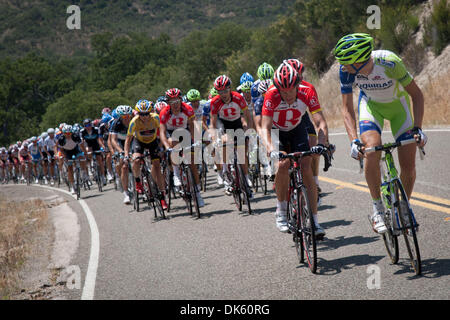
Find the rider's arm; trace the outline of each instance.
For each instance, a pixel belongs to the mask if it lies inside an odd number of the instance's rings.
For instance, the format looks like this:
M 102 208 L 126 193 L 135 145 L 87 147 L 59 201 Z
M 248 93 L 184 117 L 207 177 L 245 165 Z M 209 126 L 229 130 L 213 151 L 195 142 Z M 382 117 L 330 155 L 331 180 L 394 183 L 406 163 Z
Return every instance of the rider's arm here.
M 170 149 L 171 146 L 170 145 L 166 135 L 166 127 L 164 123 L 160 123 L 160 140 L 163 145 L 166 149 Z
M 273 123 L 273 118 L 269 116 L 263 114 L 262 118 L 261 131 L 260 133 L 268 154 L 272 151 L 273 151 L 273 147 L 271 137 L 271 131 Z
M 125 151 L 121 148 L 121 147 L 119 143 L 117 141 L 118 137 L 117 133 L 110 133 L 111 137 L 112 146 L 115 148 L 113 149 L 119 152 L 120 153 Z
M 248 108 L 248 107 L 244 109 L 243 114 L 242 121 L 243 127 L 244 129 L 248 129 L 248 125 L 250 122 L 250 112 Z
M 358 138 L 357 134 L 356 121 L 356 117 L 353 104 L 353 94 L 351 93 L 344 93 L 346 94 L 342 94 L 342 99 L 343 103 L 341 111 L 344 119 L 344 124 L 350 141 L 352 141 Z
M 127 135 L 125 142 L 124 148 L 125 156 L 128 156 L 130 149 L 131 142 L 133 138 L 133 136 L 131 135 Z
M 413 105 L 414 125 L 416 127 L 420 127 L 421 129 L 424 112 L 424 99 L 423 94 L 420 88 L 419 88 L 414 80 L 412 80 L 411 83 L 406 86 L 405 89 L 411 97 Z
M 318 144 L 323 144 L 321 145 L 327 146 L 329 145 L 328 138 L 328 129 L 326 121 L 322 111 L 319 111 L 312 114 L 312 118 L 315 128 L 317 128 L 318 140 Z

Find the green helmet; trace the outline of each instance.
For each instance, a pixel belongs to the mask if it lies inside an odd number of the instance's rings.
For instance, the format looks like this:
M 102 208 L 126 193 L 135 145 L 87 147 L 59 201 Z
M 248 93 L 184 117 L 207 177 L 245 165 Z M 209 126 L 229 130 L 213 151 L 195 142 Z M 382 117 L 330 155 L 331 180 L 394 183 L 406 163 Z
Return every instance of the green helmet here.
M 273 78 L 274 74 L 274 70 L 272 66 L 269 64 L 265 62 L 259 66 L 257 72 L 258 78 L 262 80 L 265 80 Z
M 241 84 L 240 88 L 242 92 L 250 92 L 253 84 L 254 83 L 250 81 L 246 81 Z
M 201 98 L 201 96 L 199 91 L 195 89 L 192 89 L 188 91 L 186 95 L 187 99 L 191 102 L 195 101 L 199 101 Z
M 344 65 L 348 64 L 361 63 L 366 61 L 370 58 L 374 45 L 374 41 L 372 37 L 368 34 L 364 33 L 353 33 L 355 34 L 350 34 L 343 37 L 339 40 L 334 50 L 334 54 L 335 58 L 339 61 L 339 63 Z
M 218 95 L 218 91 L 213 87 L 212 89 L 211 87 L 210 94 L 213 98 L 214 97 Z

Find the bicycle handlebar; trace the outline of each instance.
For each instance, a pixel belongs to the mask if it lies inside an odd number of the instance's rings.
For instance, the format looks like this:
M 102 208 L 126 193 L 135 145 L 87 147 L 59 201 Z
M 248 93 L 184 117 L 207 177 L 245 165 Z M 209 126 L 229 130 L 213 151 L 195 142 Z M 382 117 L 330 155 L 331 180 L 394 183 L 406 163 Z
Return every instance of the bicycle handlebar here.
M 414 139 L 407 139 L 409 140 L 398 141 L 400 142 L 389 143 L 369 148 L 366 148 L 364 151 L 360 150 L 361 153 L 369 153 L 379 151 L 385 151 L 390 150 L 396 148 L 400 146 L 416 143 L 419 143 Z M 425 152 L 423 147 L 419 147 L 419 151 L 420 159 L 423 160 L 425 155 Z
M 318 153 L 316 153 L 311 151 L 305 151 L 303 152 L 297 152 L 286 154 L 280 152 L 275 156 L 271 154 L 271 158 L 274 159 L 290 159 L 297 160 L 305 156 L 310 156 Z M 324 167 L 323 169 L 326 173 L 331 166 L 332 152 L 336 150 L 334 145 L 330 145 L 329 148 L 325 147 L 325 151 L 318 155 L 322 155 L 324 158 Z

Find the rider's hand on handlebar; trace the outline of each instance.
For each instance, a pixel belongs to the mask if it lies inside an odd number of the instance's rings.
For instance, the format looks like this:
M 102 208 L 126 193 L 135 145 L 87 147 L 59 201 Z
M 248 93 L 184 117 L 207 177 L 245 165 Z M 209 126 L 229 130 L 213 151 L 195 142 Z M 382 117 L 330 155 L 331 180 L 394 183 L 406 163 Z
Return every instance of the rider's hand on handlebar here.
M 359 139 L 354 139 L 351 144 L 351 157 L 357 160 L 361 158 L 362 158 L 362 154 L 361 149 L 364 145 L 361 143 Z
M 411 130 L 414 136 L 414 137 L 419 145 L 419 147 L 424 147 L 427 142 L 427 137 L 420 127 L 415 127 Z

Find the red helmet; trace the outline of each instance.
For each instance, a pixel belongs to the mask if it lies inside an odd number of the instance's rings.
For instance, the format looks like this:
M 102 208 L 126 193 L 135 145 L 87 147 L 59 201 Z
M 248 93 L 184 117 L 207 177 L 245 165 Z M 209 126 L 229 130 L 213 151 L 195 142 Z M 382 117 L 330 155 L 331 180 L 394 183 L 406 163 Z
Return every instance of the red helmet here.
M 101 119 L 96 119 L 92 122 L 94 126 L 94 127 L 98 127 L 100 123 Z
M 224 90 L 230 87 L 231 86 L 231 82 L 230 78 L 225 75 L 220 75 L 222 76 L 217 77 L 214 82 L 214 88 L 219 91 Z
M 284 64 L 284 63 L 279 66 L 274 75 L 274 85 L 276 86 L 278 90 L 282 91 L 286 91 L 296 87 L 298 84 L 300 79 L 299 76 L 298 72 L 289 64 Z
M 288 64 L 292 66 L 298 73 L 300 76 L 302 75 L 304 71 L 304 67 L 303 63 L 298 60 L 299 59 L 292 58 L 291 59 L 287 59 L 283 61 L 284 64 Z
M 104 109 L 103 107 L 101 114 L 102 112 L 102 115 L 106 113 L 110 114 L 111 113 L 111 109 L 107 107 L 105 107 Z
M 177 88 L 170 88 L 172 89 L 168 89 L 165 93 L 166 98 L 169 99 L 177 98 L 181 98 L 182 96 L 181 90 Z

